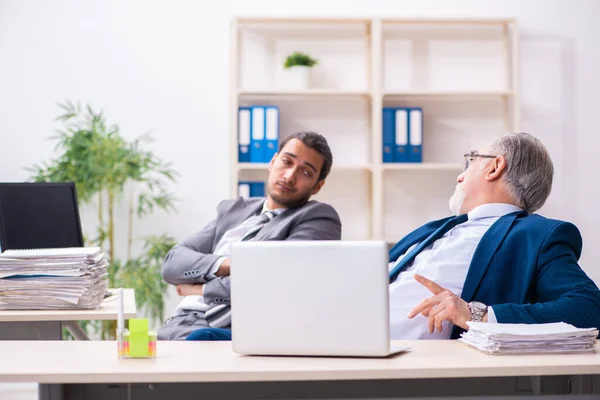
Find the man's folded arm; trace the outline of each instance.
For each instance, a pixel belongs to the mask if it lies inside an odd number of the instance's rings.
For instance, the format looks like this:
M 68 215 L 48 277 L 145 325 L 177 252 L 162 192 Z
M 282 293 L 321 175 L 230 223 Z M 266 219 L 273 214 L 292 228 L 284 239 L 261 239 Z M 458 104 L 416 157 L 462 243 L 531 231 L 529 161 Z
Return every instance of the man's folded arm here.
M 566 322 L 580 328 L 596 327 L 600 329 L 600 291 L 596 285 L 578 265 L 577 260 L 581 250 L 581 237 L 576 227 L 569 223 L 560 223 L 549 233 L 539 254 L 539 267 L 535 289 L 538 297 L 537 301 L 532 304 L 505 304 L 491 305 L 498 322 L 503 323 L 533 323 Z
M 230 276 L 225 276 L 223 277 L 218 277 L 215 279 L 211 280 L 205 284 L 203 292 L 203 298 L 205 303 L 210 305 L 218 303 L 228 303 L 230 300 Z
M 215 238 L 216 220 L 213 220 L 200 231 L 174 246 L 167 254 L 163 263 L 162 270 L 162 276 L 165 281 L 174 285 L 179 284 L 204 283 L 213 278 L 222 260 L 221 256 L 211 254 L 213 242 Z

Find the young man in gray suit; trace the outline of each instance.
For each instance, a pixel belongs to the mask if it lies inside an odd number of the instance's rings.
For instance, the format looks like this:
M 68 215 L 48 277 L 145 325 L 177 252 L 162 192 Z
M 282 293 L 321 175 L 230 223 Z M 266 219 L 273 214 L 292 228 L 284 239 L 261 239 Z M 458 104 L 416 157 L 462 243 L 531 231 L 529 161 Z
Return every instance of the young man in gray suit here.
M 280 145 L 279 150 L 270 162 L 266 197 L 245 199 L 241 198 L 222 201 L 217 208 L 217 217 L 200 231 L 175 246 L 166 256 L 162 271 L 163 279 L 177 286 L 178 294 L 186 297 L 174 314 L 158 332 L 158 340 L 227 340 L 231 339 L 230 322 L 230 261 L 229 256 L 232 243 L 243 240 L 341 240 L 341 221 L 333 206 L 309 199 L 323 187 L 332 165 L 332 154 L 324 137 L 314 132 L 300 132 L 287 137 Z

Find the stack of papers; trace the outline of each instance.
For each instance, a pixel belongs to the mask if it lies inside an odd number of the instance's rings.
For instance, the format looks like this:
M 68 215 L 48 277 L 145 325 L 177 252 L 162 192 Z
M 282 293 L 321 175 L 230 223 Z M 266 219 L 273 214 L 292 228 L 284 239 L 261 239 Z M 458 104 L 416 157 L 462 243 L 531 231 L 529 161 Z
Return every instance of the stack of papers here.
M 93 309 L 98 308 L 103 300 L 108 284 L 108 261 L 105 255 L 99 247 L 80 247 L 72 248 L 17 250 L 7 250 L 0 254 L 0 310 L 45 309 Z
M 582 329 L 566 323 L 523 324 L 485 323 L 481 322 L 467 322 L 470 329 L 462 334 L 460 340 L 488 354 L 537 354 L 560 353 L 582 353 L 593 352 L 598 332 L 597 328 L 590 328 Z

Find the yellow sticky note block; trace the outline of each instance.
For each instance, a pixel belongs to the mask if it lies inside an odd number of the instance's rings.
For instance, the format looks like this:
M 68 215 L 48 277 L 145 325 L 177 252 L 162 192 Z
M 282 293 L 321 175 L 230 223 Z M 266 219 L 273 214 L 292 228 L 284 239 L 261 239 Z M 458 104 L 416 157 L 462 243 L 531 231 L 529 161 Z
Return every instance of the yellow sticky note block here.
M 148 357 L 148 336 L 149 328 L 148 319 L 130 319 L 129 322 L 129 357 Z

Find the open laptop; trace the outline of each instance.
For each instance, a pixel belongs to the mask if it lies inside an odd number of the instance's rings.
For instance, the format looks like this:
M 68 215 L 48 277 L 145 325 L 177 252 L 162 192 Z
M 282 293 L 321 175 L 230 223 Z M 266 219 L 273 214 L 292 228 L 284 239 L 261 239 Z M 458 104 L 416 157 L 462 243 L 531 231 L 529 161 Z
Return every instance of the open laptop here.
M 241 354 L 256 355 L 383 357 L 405 351 L 407 347 L 392 349 L 390 343 L 388 278 L 388 252 L 386 243 L 381 241 L 267 241 L 263 242 L 241 242 L 232 244 L 231 267 L 232 342 L 234 351 Z

